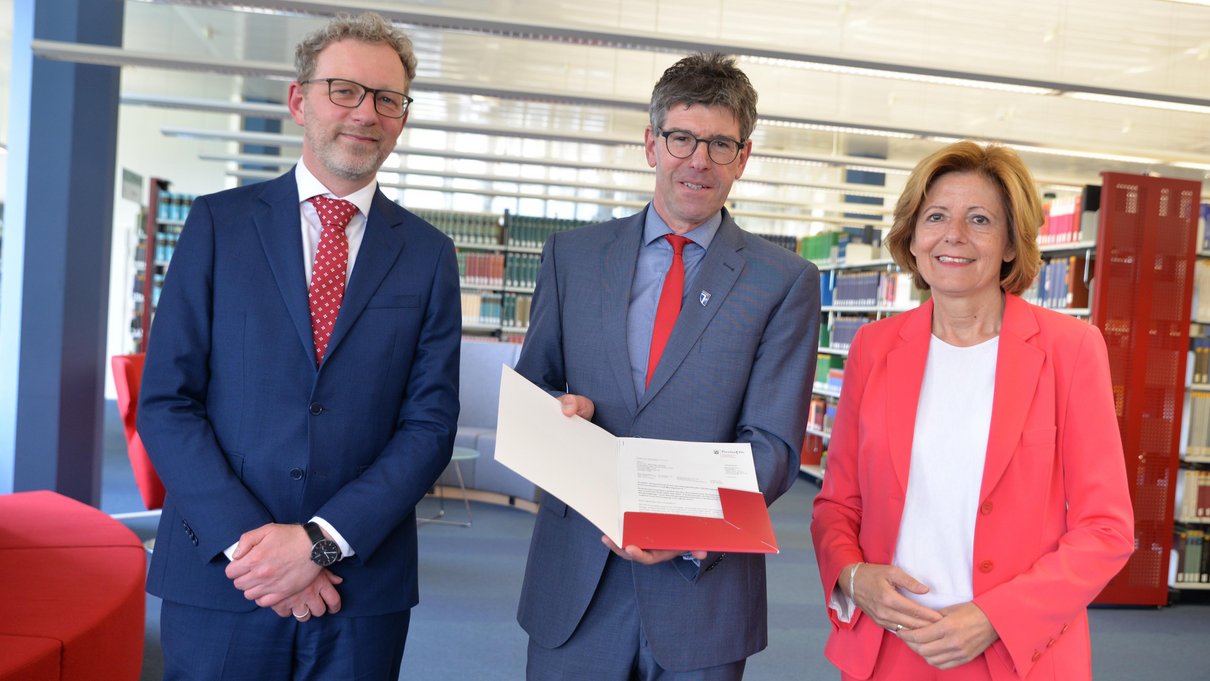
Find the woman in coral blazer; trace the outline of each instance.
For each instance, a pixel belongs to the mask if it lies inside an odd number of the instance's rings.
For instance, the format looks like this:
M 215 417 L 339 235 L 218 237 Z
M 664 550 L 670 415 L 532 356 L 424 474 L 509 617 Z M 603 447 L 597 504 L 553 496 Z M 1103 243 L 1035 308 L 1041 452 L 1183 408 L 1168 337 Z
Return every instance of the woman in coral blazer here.
M 1104 341 L 1098 329 L 1080 320 L 1031 305 L 1017 296 L 1031 284 L 1041 265 L 1035 238 L 1042 221 L 1041 203 L 1030 173 L 1013 150 L 959 141 L 924 159 L 913 171 L 898 202 L 888 244 L 896 260 L 932 298 L 919 308 L 863 327 L 852 343 L 830 446 L 824 485 L 814 504 L 812 532 L 833 629 L 825 651 L 845 679 L 1091 679 L 1091 662 L 1086 606 L 1125 563 L 1133 548 L 1133 519 Z

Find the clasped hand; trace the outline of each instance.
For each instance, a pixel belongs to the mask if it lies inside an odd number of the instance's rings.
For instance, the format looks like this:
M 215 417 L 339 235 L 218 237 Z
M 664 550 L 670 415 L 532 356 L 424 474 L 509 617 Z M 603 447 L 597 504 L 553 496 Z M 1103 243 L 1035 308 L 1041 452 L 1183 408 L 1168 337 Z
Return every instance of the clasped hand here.
M 854 580 L 851 597 L 856 605 L 879 625 L 897 634 L 904 643 L 931 665 L 940 669 L 949 669 L 967 663 L 979 655 L 999 637 L 983 611 L 971 601 L 935 610 L 921 605 L 903 595 L 900 590 L 921 594 L 928 593 L 928 587 L 896 566 L 862 563 Z
M 246 598 L 255 602 L 258 606 L 271 608 L 281 617 L 293 616 L 301 621 L 340 611 L 341 599 L 335 587 L 343 581 L 340 577 L 310 561 L 310 540 L 300 525 L 268 524 L 243 534 L 225 572 L 236 588 L 241 590 Z

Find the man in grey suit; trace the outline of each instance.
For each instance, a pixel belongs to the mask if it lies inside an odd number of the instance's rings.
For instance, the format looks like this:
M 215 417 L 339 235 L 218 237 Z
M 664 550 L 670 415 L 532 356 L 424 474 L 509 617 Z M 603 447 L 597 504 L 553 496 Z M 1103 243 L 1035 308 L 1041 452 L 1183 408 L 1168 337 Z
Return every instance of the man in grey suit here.
M 723 207 L 733 182 L 741 176 L 751 153 L 757 93 L 733 59 L 715 54 L 687 56 L 665 72 L 653 91 L 644 149 L 657 178 L 653 201 L 636 215 L 552 236 L 545 245 L 526 341 L 517 368 L 522 375 L 561 399 L 564 413 L 581 415 L 615 435 L 677 440 L 751 443 L 760 488 L 770 504 L 796 479 L 817 352 L 820 296 L 818 269 L 793 253 L 741 230 Z M 536 520 L 517 619 L 529 635 L 527 677 L 532 680 L 732 680 L 742 678 L 746 658 L 767 646 L 765 565 L 763 555 L 650 550 L 612 545 L 589 521 L 557 498 L 546 496 Z

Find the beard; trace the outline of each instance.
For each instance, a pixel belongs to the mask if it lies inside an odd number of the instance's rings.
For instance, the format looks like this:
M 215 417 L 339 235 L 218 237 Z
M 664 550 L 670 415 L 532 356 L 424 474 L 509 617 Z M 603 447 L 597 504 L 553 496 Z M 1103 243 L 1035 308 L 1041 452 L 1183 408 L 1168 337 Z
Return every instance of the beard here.
M 309 128 L 304 130 L 304 136 L 310 148 L 314 150 L 315 156 L 327 171 L 338 177 L 351 181 L 368 180 L 375 175 L 392 150 L 379 144 L 371 148 L 354 148 L 342 143 L 336 135 L 326 130 L 318 130 Z

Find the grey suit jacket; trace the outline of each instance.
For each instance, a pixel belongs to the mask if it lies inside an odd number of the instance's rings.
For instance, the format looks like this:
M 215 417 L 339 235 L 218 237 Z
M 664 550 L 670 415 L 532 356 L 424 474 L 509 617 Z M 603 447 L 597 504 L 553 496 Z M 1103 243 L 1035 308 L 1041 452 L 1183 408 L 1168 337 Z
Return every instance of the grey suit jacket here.
M 650 385 L 642 396 L 635 396 L 626 339 L 627 308 L 646 212 L 552 236 L 545 245 L 527 336 L 517 367 L 521 374 L 553 394 L 571 392 L 595 401 L 595 423 L 615 435 L 679 440 L 751 442 L 760 487 L 769 504 L 786 491 L 796 478 L 815 368 L 820 304 L 818 269 L 795 254 L 741 230 L 724 210 L 723 221 L 693 281 L 687 282 L 684 306 Z M 762 555 L 711 554 L 698 566 L 678 558 L 655 566 L 634 566 L 636 595 L 642 623 L 655 658 L 667 670 L 685 671 L 736 661 L 763 649 L 767 643 L 765 564 Z M 519 622 L 537 644 L 555 648 L 570 638 L 594 595 L 609 552 L 600 540 L 601 532 L 559 499 L 547 495 L 536 520 L 518 615 Z M 711 294 L 702 305 L 702 290 Z

